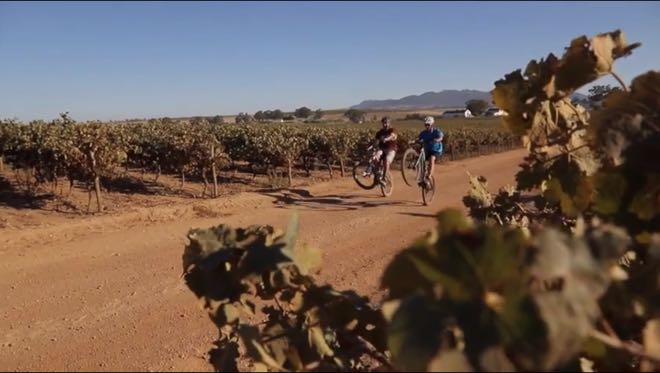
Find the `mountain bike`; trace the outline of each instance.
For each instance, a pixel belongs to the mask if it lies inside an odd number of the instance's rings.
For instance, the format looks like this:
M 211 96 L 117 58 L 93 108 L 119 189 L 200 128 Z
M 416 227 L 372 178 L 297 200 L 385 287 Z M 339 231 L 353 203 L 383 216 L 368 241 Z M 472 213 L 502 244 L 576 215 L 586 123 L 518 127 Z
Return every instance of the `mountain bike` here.
M 401 160 L 401 169 L 404 182 L 409 186 L 417 185 L 421 188 L 423 205 L 428 205 L 433 199 L 435 192 L 435 180 L 433 174 L 428 178 L 423 178 L 426 174 L 427 162 L 426 163 L 425 153 L 421 147 L 418 151 L 415 147 L 411 146 L 405 151 Z M 421 145 L 416 141 L 411 141 L 408 145 Z
M 383 164 L 381 159 L 374 161 L 374 156 L 377 150 L 377 148 L 372 145 L 367 149 L 369 153 L 368 157 L 355 163 L 353 167 L 353 177 L 356 183 L 363 189 L 370 190 L 379 185 L 381 192 L 384 197 L 387 197 L 391 195 L 393 190 L 393 185 L 390 171 L 387 175 L 383 175 Z

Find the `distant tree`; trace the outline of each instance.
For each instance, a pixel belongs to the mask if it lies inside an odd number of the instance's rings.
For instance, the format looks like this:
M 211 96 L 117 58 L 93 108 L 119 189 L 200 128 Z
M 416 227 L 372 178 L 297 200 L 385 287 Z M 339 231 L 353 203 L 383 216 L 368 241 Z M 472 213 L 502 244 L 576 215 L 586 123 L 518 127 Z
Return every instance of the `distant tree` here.
M 413 113 L 411 114 L 407 114 L 404 120 L 423 120 L 425 117 L 426 116 L 420 113 Z
M 217 125 L 222 124 L 224 123 L 224 119 L 222 116 L 218 115 L 215 115 L 210 121 L 211 124 L 215 124 Z
M 476 116 L 481 115 L 487 110 L 489 105 L 487 101 L 474 99 L 466 102 L 466 107 L 472 114 Z
M 299 108 L 294 111 L 294 116 L 298 118 L 307 118 L 312 114 L 312 110 L 308 108 L 303 106 L 304 107 Z
M 612 87 L 608 84 L 609 85 L 595 85 L 589 89 L 588 94 L 588 98 L 591 104 L 595 106 L 600 106 L 600 104 L 609 94 L 622 90 L 618 87 Z
M 198 116 L 191 118 L 190 123 L 193 125 L 200 125 L 204 123 L 206 121 L 205 118 L 200 117 Z
M 251 122 L 254 119 L 247 113 L 240 112 L 236 117 L 235 122 L 239 124 L 242 124 Z
M 323 112 L 320 108 L 315 111 L 312 119 L 316 120 L 320 120 L 323 116 Z
M 355 109 L 348 109 L 344 114 L 344 116 L 348 118 L 350 120 L 355 123 L 361 123 L 364 121 L 366 117 L 366 113 L 362 111 Z
M 161 117 L 161 122 L 164 124 L 173 124 L 174 122 L 171 118 L 167 117 L 163 117 L 162 119 Z
M 58 114 L 60 115 L 60 121 L 61 123 L 66 125 L 69 124 L 73 124 L 76 122 L 70 116 L 70 115 L 68 111 L 66 112 Z
M 268 120 L 278 120 L 283 119 L 285 115 L 284 114 L 281 110 L 277 109 L 275 110 L 267 110 L 261 111 L 263 110 L 257 111 L 254 115 L 254 119 L 259 121 Z
M 288 115 L 283 117 L 283 120 L 288 121 L 292 121 L 296 118 L 295 117 L 294 115 Z

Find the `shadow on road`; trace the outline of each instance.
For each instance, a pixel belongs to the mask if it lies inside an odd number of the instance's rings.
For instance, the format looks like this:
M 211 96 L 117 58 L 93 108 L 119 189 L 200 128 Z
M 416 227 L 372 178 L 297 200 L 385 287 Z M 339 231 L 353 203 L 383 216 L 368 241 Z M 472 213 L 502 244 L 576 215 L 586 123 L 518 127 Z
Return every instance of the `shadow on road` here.
M 23 192 L 15 188 L 8 180 L 1 176 L 0 177 L 0 206 L 5 206 L 20 209 L 42 209 L 48 201 L 53 199 L 54 195 L 52 193 L 37 195 L 31 195 Z
M 406 201 L 394 200 L 382 197 L 371 198 L 373 200 L 364 200 L 370 198 L 361 195 L 348 194 L 340 195 L 335 194 L 314 196 L 309 191 L 302 189 L 284 189 L 282 190 L 259 190 L 258 193 L 268 196 L 274 199 L 273 204 L 280 208 L 300 207 L 328 211 L 344 211 L 383 206 L 415 206 L 419 204 Z
M 139 179 L 131 176 L 121 175 L 123 176 L 109 177 L 101 177 L 101 183 L 106 191 L 127 194 L 132 194 L 153 195 L 162 194 L 157 189 L 162 189 L 158 183 Z
M 438 216 L 436 214 L 422 213 L 404 212 L 398 212 L 398 214 L 411 216 L 416 217 L 437 218 L 436 217 Z

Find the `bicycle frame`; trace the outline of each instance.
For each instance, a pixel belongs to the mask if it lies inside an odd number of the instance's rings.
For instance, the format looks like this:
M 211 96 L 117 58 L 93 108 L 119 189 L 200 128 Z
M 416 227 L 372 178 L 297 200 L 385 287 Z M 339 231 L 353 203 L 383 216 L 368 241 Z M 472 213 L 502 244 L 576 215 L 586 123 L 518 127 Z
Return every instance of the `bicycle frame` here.
M 372 168 L 372 172 L 373 172 L 375 176 L 380 177 L 382 173 L 384 168 L 383 165 L 383 159 L 374 159 L 376 153 L 379 149 L 377 147 L 371 146 L 366 150 L 370 151 L 368 156 L 369 162 Z
M 416 173 L 416 180 L 418 183 L 423 181 L 426 171 L 426 163 L 425 152 L 423 148 L 421 148 L 419 154 L 420 154 L 415 165 Z

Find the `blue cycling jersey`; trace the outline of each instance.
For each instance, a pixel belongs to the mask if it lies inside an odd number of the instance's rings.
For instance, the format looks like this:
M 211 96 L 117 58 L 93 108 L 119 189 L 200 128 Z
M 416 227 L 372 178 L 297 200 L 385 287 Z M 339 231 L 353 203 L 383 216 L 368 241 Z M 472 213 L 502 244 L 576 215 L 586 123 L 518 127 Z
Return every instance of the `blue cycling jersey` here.
M 434 140 L 444 136 L 443 132 L 436 128 L 431 131 L 425 130 L 419 134 L 419 140 L 423 141 L 424 146 L 424 150 L 427 152 L 442 153 L 443 149 L 443 143 L 439 142 L 434 141 Z

